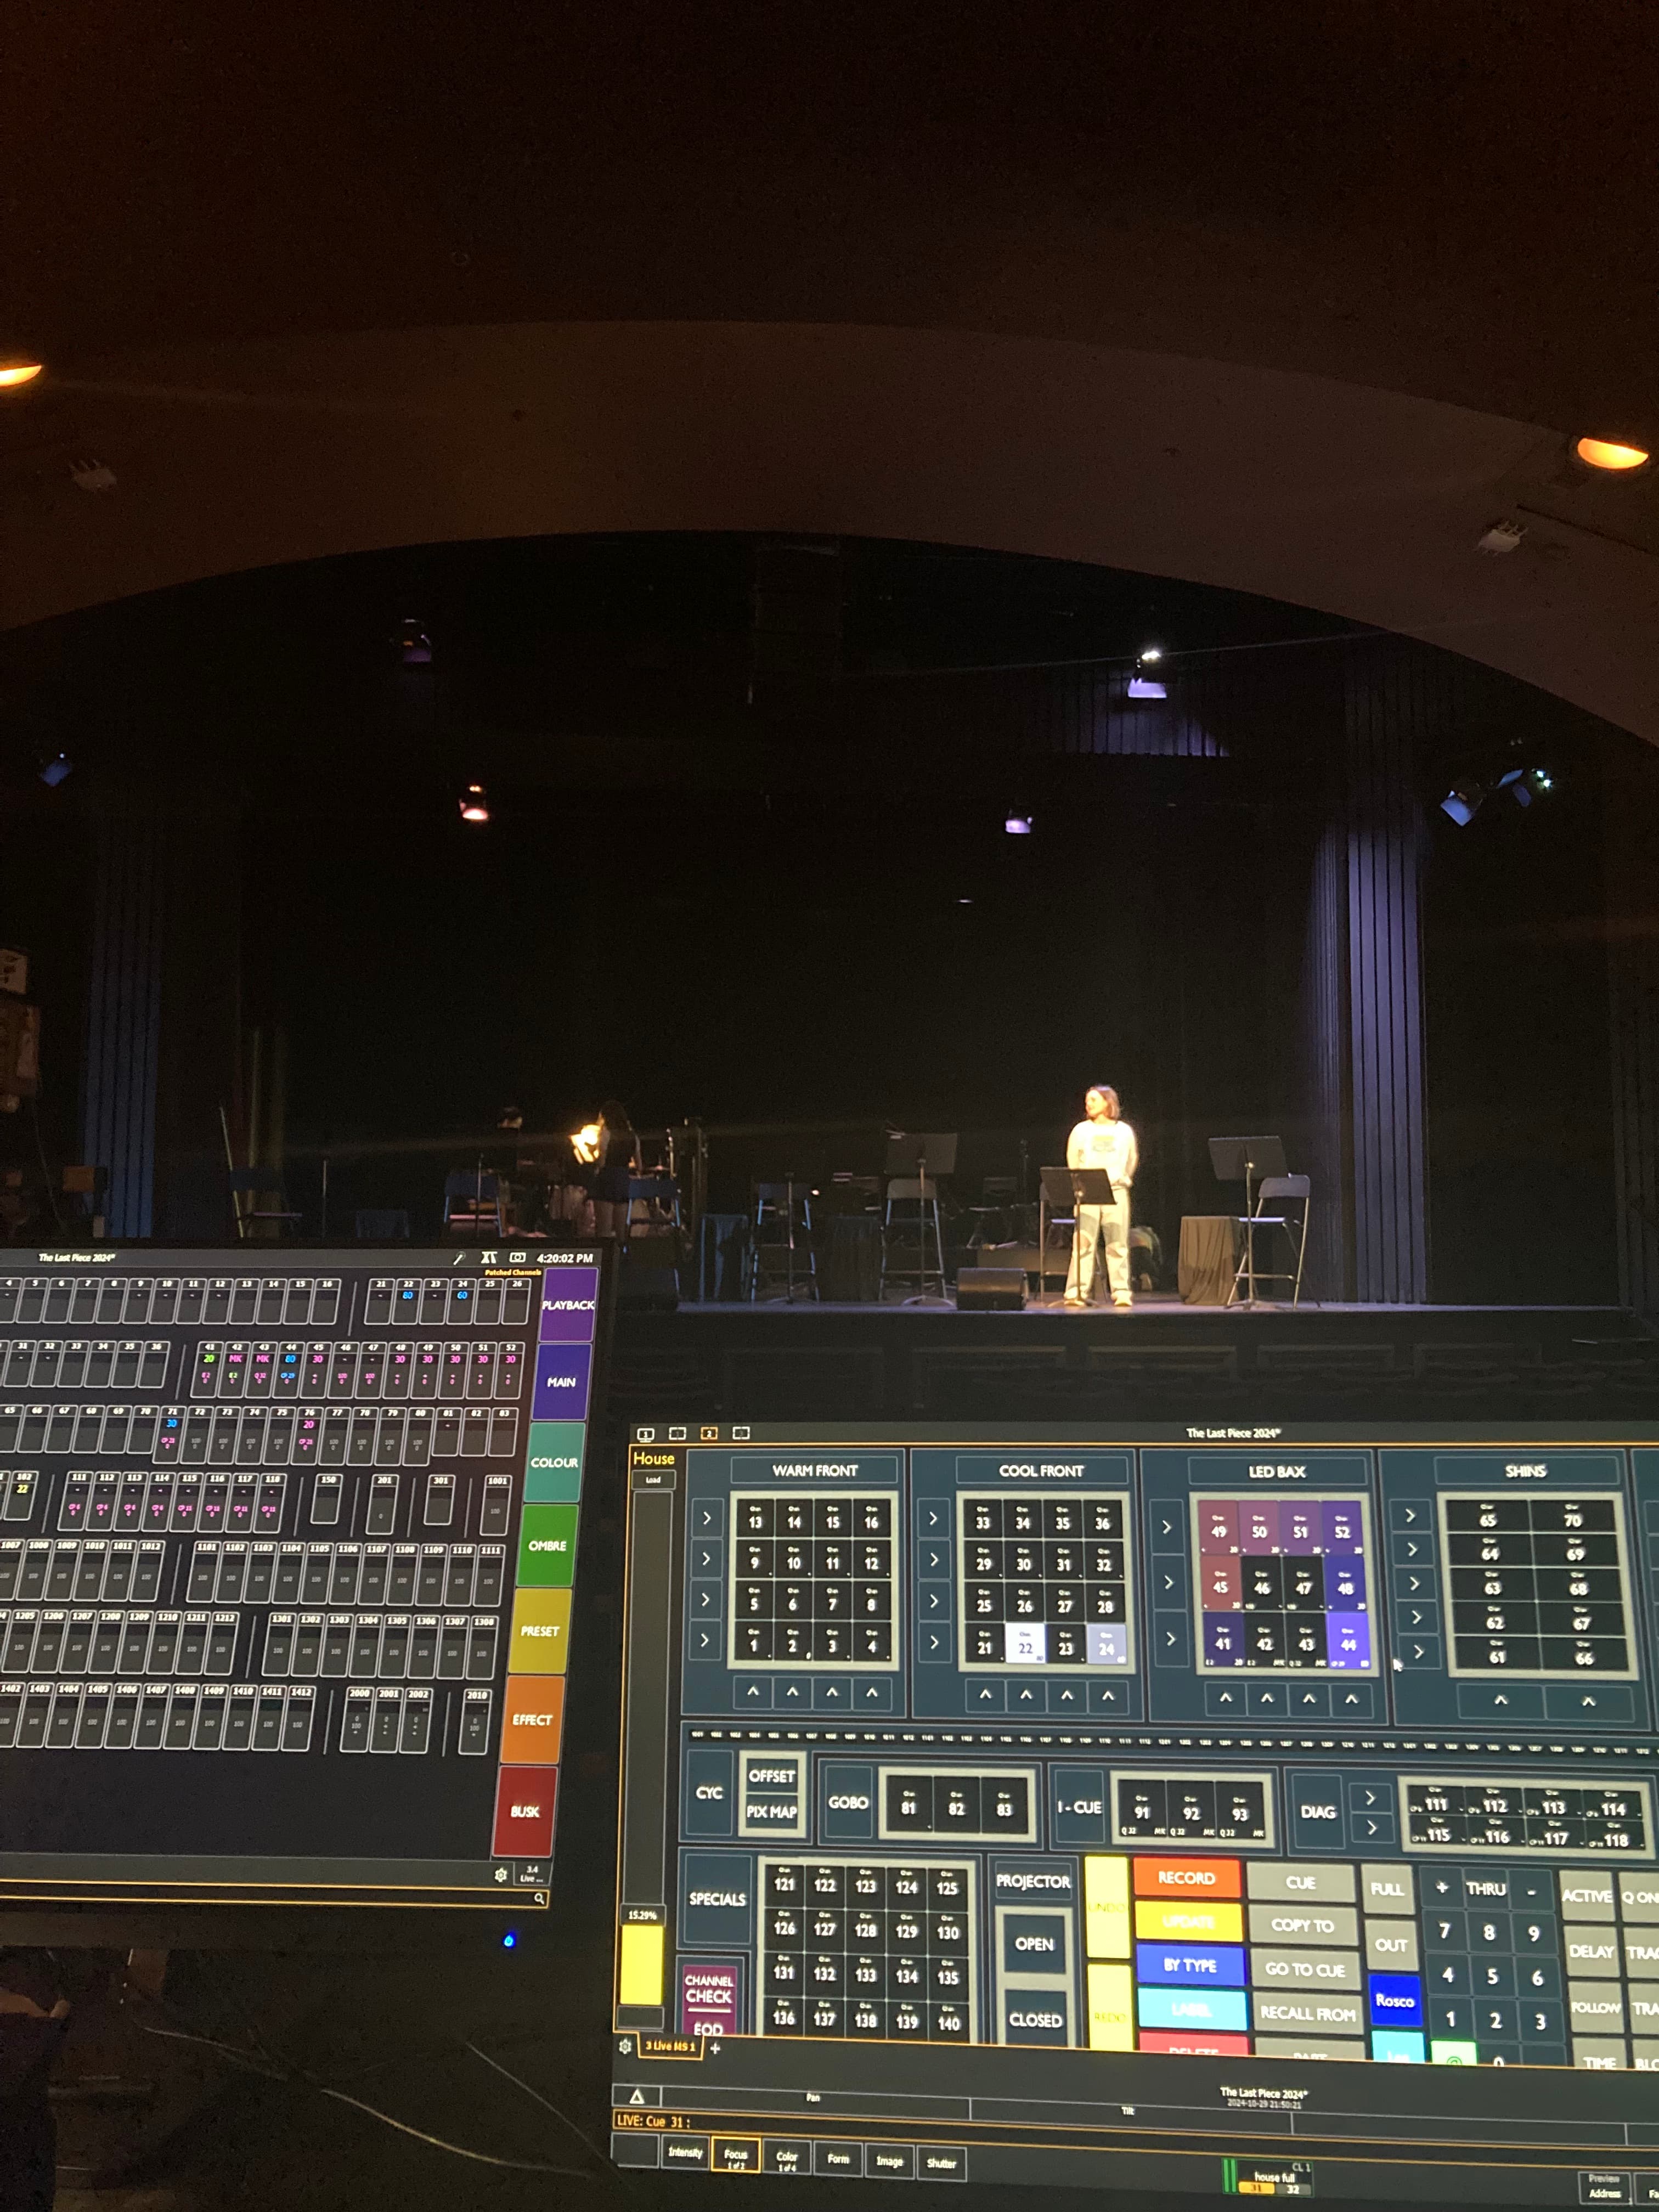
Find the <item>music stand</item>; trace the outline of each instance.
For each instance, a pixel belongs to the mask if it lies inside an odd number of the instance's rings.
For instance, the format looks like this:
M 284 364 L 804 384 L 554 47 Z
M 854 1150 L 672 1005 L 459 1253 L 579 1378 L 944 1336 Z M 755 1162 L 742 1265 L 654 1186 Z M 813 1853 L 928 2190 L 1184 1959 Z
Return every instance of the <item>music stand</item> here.
M 1289 1172 L 1282 1139 L 1274 1134 L 1247 1137 L 1212 1137 L 1208 1141 L 1212 1168 L 1218 1182 L 1244 1182 L 1246 1189 L 1245 1254 L 1236 1273 L 1228 1304 L 1235 1303 L 1241 1274 L 1249 1284 L 1245 1304 L 1252 1307 L 1257 1304 L 1254 1257 L 1254 1192 L 1255 1184 L 1265 1178 L 1284 1176 Z
M 904 1304 L 935 1303 L 947 1304 L 936 1179 L 954 1173 L 959 1133 L 905 1133 L 889 1130 L 884 1173 L 885 1180 L 914 1176 L 919 1185 L 916 1203 L 917 1262 L 915 1276 L 921 1288 Z M 938 1271 L 926 1267 L 926 1233 L 930 1206 L 939 1265 Z M 935 1273 L 941 1287 L 937 1297 L 927 1292 L 926 1285 Z
M 1039 1241 L 1039 1285 L 1046 1281 L 1046 1250 L 1047 1224 L 1052 1218 L 1066 1218 L 1058 1210 L 1069 1204 L 1072 1208 L 1074 1252 L 1079 1235 L 1079 1210 L 1082 1206 L 1112 1206 L 1118 1201 L 1108 1171 L 1101 1169 L 1078 1170 L 1068 1167 L 1043 1167 L 1040 1171 L 1042 1214 Z

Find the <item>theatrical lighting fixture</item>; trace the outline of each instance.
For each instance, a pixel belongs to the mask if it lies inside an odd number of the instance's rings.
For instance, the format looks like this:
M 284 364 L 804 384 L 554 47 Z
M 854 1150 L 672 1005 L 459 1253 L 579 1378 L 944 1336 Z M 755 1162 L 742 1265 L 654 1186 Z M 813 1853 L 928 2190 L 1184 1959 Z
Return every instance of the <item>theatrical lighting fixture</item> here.
M 476 824 L 487 823 L 490 819 L 490 811 L 484 787 L 474 781 L 465 787 L 458 801 L 460 817 L 465 823 Z
M 1141 665 L 1155 664 L 1164 658 L 1164 648 L 1157 643 L 1148 643 L 1141 648 L 1138 659 Z
M 1504 792 L 1524 811 L 1531 805 L 1534 796 L 1547 796 L 1556 787 L 1553 775 L 1547 769 L 1515 767 L 1497 774 L 1461 775 L 1440 803 L 1442 810 L 1461 826 L 1468 826 L 1486 799 Z
M 407 617 L 398 627 L 397 641 L 404 665 L 418 665 L 429 664 L 433 657 L 431 641 L 423 623 L 416 617 Z
M 1576 458 L 1586 466 L 1600 471 L 1616 473 L 1629 473 L 1644 468 L 1651 458 L 1647 449 L 1626 443 L 1586 436 L 1577 440 L 1574 448 Z
M 15 389 L 26 386 L 38 379 L 43 374 L 43 364 L 37 362 L 0 362 L 0 390 Z
M 65 753 L 61 751 L 43 762 L 38 771 L 40 779 L 50 787 L 55 788 L 64 781 L 72 772 L 73 763 Z
M 599 1122 L 586 1124 L 578 1131 L 572 1133 L 571 1141 L 576 1160 L 585 1165 L 596 1164 L 599 1161 L 601 1133 Z
M 77 489 L 88 494 L 106 492 L 115 488 L 118 481 L 115 472 L 107 463 L 93 457 L 85 457 L 72 460 L 70 468 L 70 479 Z
M 1034 823 L 1034 817 L 1012 812 L 1006 817 L 1004 826 L 1006 834 L 1013 836 L 1024 836 L 1032 834 Z
M 1476 542 L 1476 550 L 1488 555 L 1504 555 L 1516 550 L 1526 534 L 1526 526 L 1510 520 L 1499 520 L 1490 524 Z

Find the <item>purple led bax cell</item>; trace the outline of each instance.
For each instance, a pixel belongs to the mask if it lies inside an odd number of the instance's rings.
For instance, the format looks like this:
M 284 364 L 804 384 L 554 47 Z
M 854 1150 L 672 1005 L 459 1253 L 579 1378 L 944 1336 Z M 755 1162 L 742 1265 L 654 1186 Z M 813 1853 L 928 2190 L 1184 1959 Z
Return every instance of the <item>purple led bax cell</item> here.
M 1247 1554 L 1273 1553 L 1280 1550 L 1280 1504 L 1272 1500 L 1242 1500 L 1238 1510 L 1241 1551 Z
M 1334 1557 L 1327 1560 L 1324 1571 L 1324 1590 L 1327 1601 L 1333 1611 L 1356 1613 L 1363 1612 L 1366 1605 L 1364 1568 L 1358 1559 L 1349 1557 Z
M 1325 1617 L 1328 1665 L 1334 1669 L 1367 1670 L 1370 1664 L 1371 1650 L 1369 1620 L 1364 1613 L 1329 1612 Z
M 1279 1506 L 1279 1548 L 1287 1554 L 1312 1554 L 1322 1549 L 1323 1518 L 1319 1503 L 1284 1500 Z
M 1206 1613 L 1203 1623 L 1206 1666 L 1212 1668 L 1243 1667 L 1247 1653 L 1245 1617 L 1241 1613 Z
M 1320 1509 L 1322 1523 L 1322 1548 L 1327 1553 L 1356 1555 L 1364 1553 L 1362 1509 L 1359 1501 L 1325 1501 Z

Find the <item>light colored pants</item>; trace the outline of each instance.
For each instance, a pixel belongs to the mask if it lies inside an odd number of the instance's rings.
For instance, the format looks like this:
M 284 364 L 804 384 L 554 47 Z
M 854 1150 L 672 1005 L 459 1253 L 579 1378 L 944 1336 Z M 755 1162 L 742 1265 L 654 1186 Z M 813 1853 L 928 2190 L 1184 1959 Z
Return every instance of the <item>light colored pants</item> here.
M 1130 1202 L 1127 1197 L 1111 1207 L 1083 1205 L 1079 1206 L 1066 1294 L 1068 1298 L 1091 1299 L 1096 1289 L 1098 1244 L 1104 1240 L 1106 1274 L 1113 1298 L 1127 1300 L 1131 1294 L 1129 1261 Z

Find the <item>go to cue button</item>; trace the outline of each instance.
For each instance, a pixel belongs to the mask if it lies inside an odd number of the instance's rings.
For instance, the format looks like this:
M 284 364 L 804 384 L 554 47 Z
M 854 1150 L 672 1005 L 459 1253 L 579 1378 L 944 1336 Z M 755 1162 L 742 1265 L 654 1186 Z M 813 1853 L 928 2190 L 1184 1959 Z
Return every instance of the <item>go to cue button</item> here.
M 1137 1855 L 1133 1861 L 1133 1886 L 1136 1897 L 1239 1899 L 1242 1894 L 1242 1863 L 1235 1858 L 1173 1857 Z

